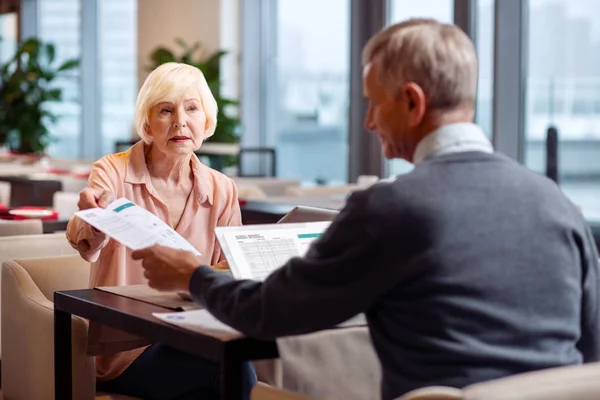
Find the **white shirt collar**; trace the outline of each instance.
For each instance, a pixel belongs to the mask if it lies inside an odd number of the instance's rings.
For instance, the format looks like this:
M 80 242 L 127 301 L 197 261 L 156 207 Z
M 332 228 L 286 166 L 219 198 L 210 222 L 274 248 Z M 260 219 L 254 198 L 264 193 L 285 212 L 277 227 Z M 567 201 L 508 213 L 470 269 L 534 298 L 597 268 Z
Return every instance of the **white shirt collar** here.
M 487 153 L 494 153 L 493 146 L 481 128 L 475 124 L 471 123 L 453 123 L 441 127 L 432 132 L 422 139 L 418 144 L 413 157 L 413 163 L 417 165 L 426 159 L 452 153 L 472 151 L 479 151 Z

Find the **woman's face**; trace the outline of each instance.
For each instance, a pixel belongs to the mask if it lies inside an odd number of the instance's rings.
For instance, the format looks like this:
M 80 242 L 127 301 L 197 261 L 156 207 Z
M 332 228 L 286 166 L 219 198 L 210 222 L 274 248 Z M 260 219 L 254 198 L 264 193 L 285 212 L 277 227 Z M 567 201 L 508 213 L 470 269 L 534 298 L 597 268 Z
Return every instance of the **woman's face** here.
M 207 124 L 205 112 L 202 107 L 198 90 L 194 89 L 187 89 L 180 97 L 170 101 L 161 102 L 151 107 L 148 125 L 146 128 L 146 133 L 153 138 L 155 148 L 166 155 L 179 156 L 186 155 L 198 149 L 201 145 L 204 138 Z

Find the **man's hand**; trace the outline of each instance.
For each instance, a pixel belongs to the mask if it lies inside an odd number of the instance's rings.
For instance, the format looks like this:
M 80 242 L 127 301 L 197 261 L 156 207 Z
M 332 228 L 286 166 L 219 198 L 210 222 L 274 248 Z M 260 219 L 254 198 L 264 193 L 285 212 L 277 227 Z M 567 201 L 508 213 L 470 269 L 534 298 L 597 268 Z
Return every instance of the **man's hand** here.
M 148 280 L 149 287 L 164 291 L 175 291 L 180 290 L 187 291 L 193 272 L 200 264 L 195 255 L 190 252 L 159 245 L 154 246 L 132 252 L 133 259 L 137 260 L 141 259 L 144 270 L 144 275 Z
M 81 190 L 78 203 L 79 210 L 83 210 L 97 207 L 104 208 L 109 204 L 117 198 L 113 193 L 109 191 L 89 188 L 84 188 L 86 189 Z

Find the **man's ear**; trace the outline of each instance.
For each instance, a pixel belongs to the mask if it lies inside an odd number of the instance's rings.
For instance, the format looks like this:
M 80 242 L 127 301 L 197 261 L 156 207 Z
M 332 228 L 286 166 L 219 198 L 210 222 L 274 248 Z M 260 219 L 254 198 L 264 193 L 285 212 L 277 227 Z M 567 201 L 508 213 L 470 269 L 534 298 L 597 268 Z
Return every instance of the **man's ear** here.
M 403 86 L 403 94 L 405 98 L 408 109 L 410 123 L 414 126 L 420 124 L 426 111 L 426 98 L 424 92 L 421 87 L 417 84 L 413 82 L 409 82 Z

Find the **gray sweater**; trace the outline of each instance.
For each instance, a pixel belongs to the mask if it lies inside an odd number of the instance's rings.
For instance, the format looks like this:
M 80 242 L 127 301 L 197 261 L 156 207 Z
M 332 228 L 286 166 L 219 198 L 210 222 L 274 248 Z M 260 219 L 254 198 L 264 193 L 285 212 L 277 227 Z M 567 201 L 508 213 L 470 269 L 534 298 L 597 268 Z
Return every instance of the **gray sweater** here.
M 292 259 L 264 282 L 236 281 L 204 266 L 197 268 L 190 285 L 191 294 L 220 320 L 252 337 L 269 338 L 310 332 L 330 327 L 365 311 L 375 348 L 383 366 L 382 398 L 388 400 L 420 387 L 431 385 L 464 386 L 473 383 L 532 370 L 599 360 L 600 352 L 599 268 L 597 251 L 584 218 L 553 182 L 532 172 L 503 156 L 465 151 L 424 161 L 411 172 L 390 183 L 379 184 L 351 196 L 339 216 L 303 258 Z

